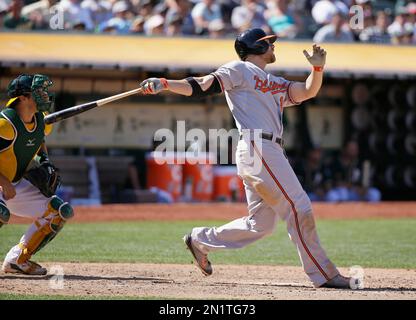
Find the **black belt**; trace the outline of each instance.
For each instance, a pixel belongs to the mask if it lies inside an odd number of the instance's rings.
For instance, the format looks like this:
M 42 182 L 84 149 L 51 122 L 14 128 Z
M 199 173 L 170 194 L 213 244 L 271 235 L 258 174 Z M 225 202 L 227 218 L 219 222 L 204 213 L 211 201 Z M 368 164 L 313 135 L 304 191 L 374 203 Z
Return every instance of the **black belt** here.
M 273 139 L 273 134 L 267 133 L 262 133 L 261 135 L 262 139 L 268 140 L 274 142 L 278 144 L 282 147 L 283 147 L 284 143 L 283 139 L 277 137 Z M 243 135 L 240 135 L 240 141 L 243 137 Z

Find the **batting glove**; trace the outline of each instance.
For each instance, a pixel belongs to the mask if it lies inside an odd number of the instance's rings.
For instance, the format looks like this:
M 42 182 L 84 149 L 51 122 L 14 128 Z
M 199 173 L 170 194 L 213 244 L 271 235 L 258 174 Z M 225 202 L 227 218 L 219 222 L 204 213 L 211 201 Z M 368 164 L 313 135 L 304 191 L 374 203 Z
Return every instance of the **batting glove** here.
M 312 57 L 305 49 L 303 52 L 306 58 L 312 66 L 317 67 L 322 67 L 325 65 L 326 59 L 326 51 L 319 46 L 315 44 L 314 44 L 312 49 L 313 49 Z
M 144 80 L 140 85 L 143 89 L 143 93 L 146 94 L 157 94 L 163 90 L 165 90 L 168 88 L 168 84 L 166 79 L 164 78 L 151 78 Z

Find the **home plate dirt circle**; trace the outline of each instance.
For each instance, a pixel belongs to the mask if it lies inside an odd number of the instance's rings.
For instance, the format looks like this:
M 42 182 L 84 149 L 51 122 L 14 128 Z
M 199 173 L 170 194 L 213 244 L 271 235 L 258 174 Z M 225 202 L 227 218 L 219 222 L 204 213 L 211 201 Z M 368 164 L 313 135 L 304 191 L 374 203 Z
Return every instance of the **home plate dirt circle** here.
M 230 265 L 214 265 L 214 275 L 206 277 L 193 265 L 163 264 L 121 263 L 69 263 L 49 262 L 43 264 L 51 271 L 59 275 L 49 274 L 41 277 L 9 274 L 0 273 L 0 293 L 6 293 L 44 295 L 90 296 L 121 297 L 148 297 L 174 299 L 260 299 L 265 300 L 308 299 L 416 299 L 416 270 L 400 269 L 386 269 L 364 268 L 364 290 L 354 290 L 316 289 L 311 285 L 301 267 L 277 266 Z M 348 268 L 339 268 L 343 274 L 348 274 Z M 63 281 L 59 282 L 58 278 L 63 272 Z

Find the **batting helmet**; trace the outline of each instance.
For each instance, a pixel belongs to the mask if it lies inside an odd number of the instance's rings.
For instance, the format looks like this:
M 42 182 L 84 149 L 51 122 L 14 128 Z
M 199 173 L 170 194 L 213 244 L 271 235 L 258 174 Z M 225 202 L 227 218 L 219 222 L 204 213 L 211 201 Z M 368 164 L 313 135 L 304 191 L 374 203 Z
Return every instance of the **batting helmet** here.
M 268 50 L 270 43 L 276 42 L 277 36 L 275 35 L 267 35 L 262 29 L 259 28 L 249 29 L 238 35 L 235 41 L 235 49 L 237 53 L 241 60 L 245 60 L 248 54 L 253 54 L 257 55 L 264 54 Z

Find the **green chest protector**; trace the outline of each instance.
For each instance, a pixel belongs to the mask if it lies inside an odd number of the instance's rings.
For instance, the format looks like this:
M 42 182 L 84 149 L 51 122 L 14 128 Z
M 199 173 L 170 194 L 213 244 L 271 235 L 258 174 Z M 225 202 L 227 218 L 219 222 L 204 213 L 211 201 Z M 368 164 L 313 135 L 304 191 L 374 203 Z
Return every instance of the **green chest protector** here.
M 44 140 L 45 134 L 45 130 L 44 115 L 40 112 L 35 113 L 35 128 L 31 131 L 27 129 L 15 110 L 12 108 L 6 108 L 0 112 L 0 118 L 5 119 L 11 123 L 15 131 L 16 136 L 11 147 L 15 156 L 16 165 L 16 173 L 13 179 L 13 183 L 19 181 L 23 176 L 30 162 L 35 156 Z M 9 160 L 13 162 L 13 159 Z

